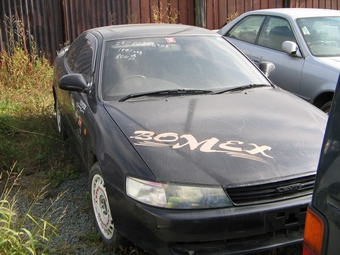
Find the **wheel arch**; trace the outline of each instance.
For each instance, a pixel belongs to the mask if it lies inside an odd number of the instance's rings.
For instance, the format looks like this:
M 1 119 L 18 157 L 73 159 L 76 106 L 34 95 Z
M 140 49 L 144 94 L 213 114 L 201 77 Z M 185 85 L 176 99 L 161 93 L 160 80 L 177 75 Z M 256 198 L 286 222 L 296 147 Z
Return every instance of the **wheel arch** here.
M 326 102 L 331 101 L 332 101 L 334 93 L 335 92 L 329 91 L 325 92 L 324 92 L 320 94 L 314 99 L 313 103 L 316 107 L 321 108 Z
M 97 162 L 98 162 L 98 160 L 96 154 L 92 151 L 90 151 L 88 155 L 87 171 L 90 172 L 91 169 L 93 165 Z

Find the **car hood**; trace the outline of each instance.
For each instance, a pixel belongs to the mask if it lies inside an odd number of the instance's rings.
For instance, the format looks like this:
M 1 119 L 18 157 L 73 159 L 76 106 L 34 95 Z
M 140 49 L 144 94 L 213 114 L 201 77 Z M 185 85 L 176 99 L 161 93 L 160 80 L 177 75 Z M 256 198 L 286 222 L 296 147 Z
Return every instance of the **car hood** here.
M 279 89 L 259 88 L 247 91 L 228 94 L 192 96 L 130 100 L 124 102 L 107 104 L 105 108 L 126 136 L 158 180 L 175 182 L 205 184 L 220 184 L 232 187 L 249 183 L 260 183 L 272 180 L 283 180 L 289 178 L 314 174 L 317 167 L 327 116 L 313 106 L 290 94 Z

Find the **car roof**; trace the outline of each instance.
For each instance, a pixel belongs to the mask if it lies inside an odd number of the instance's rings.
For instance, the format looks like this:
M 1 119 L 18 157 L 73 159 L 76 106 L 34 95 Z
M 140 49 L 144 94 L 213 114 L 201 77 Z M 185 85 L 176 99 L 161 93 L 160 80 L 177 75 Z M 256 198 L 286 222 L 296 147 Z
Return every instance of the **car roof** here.
M 335 16 L 340 16 L 340 11 L 338 10 L 327 9 L 309 8 L 274 8 L 272 9 L 266 9 L 251 11 L 247 12 L 248 16 L 250 14 L 258 14 L 273 15 L 277 15 L 284 16 L 288 17 L 288 16 L 294 19 L 300 18 L 313 17 Z
M 136 24 L 118 25 L 99 27 L 88 30 L 88 32 L 96 32 L 100 33 L 105 41 L 116 39 L 137 38 L 156 36 L 162 36 L 195 35 L 216 35 L 216 33 L 207 29 L 202 28 L 188 25 L 176 24 L 162 24 L 150 23 L 148 24 Z

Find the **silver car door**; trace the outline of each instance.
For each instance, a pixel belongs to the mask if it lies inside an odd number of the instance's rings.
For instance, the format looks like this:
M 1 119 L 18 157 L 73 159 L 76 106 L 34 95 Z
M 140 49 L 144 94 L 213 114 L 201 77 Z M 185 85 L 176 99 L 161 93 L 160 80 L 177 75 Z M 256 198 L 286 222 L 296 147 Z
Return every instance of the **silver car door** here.
M 279 17 L 268 16 L 260 32 L 256 45 L 254 45 L 250 58 L 258 65 L 261 61 L 269 61 L 275 64 L 275 70 L 269 77 L 273 83 L 288 91 L 299 94 L 300 90 L 301 74 L 305 60 L 304 59 L 299 51 L 295 54 L 288 54 L 282 50 L 282 43 L 285 41 L 290 41 L 298 43 L 291 27 L 287 20 Z

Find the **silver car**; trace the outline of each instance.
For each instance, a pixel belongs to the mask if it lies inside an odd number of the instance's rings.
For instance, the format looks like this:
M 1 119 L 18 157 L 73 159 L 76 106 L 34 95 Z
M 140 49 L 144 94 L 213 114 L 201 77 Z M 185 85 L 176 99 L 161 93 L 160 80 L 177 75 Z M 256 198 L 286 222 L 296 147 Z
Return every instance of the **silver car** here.
M 270 79 L 276 84 L 282 88 L 291 92 L 303 98 L 328 113 L 330 109 L 331 104 L 340 69 L 340 11 L 334 10 L 303 8 L 288 8 L 284 9 L 279 8 L 275 9 L 270 9 L 251 11 L 243 14 L 226 25 L 217 32 L 225 36 L 245 53 L 248 57 L 258 64 L 263 61 L 269 61 L 275 64 L 276 70 L 271 74 Z

